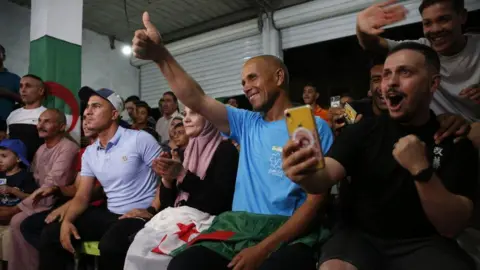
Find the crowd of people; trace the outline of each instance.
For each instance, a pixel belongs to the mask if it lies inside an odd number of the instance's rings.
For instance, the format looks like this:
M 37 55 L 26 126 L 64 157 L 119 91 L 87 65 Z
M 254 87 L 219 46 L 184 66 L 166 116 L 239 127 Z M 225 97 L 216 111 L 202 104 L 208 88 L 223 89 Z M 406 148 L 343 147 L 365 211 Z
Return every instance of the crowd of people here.
M 474 215 L 478 198 L 480 130 L 480 35 L 462 32 L 466 11 L 462 0 L 423 0 L 419 8 L 426 37 L 415 41 L 392 41 L 380 37 L 384 27 L 404 19 L 406 14 L 405 7 L 388 2 L 372 5 L 358 14 L 357 35 L 360 45 L 375 54 L 370 67 L 370 88 L 362 100 L 354 100 L 348 95 L 335 97 L 338 104 L 329 108 L 319 106 L 317 102 L 322 92 L 319 86 L 308 84 L 303 89 L 303 102 L 311 107 L 324 156 L 290 138 L 285 121 L 285 110 L 295 106 L 289 97 L 289 75 L 287 66 L 277 57 L 270 55 L 255 56 L 246 61 L 241 71 L 243 92 L 254 110 L 239 109 L 238 99 L 230 98 L 222 103 L 205 94 L 201 87 L 179 64 L 164 45 L 160 35 L 147 13 L 142 14 L 145 28 L 135 31 L 132 49 L 136 58 L 154 61 L 171 87 L 158 102 L 160 116 L 157 120 L 148 103 L 135 96 L 124 99 L 110 89 L 81 88 L 77 94 L 83 105 L 81 146 L 67 135 L 67 117 L 60 110 L 41 106 L 52 86 L 32 73 L 19 78 L 4 68 L 6 51 L 0 46 L 0 213 L 3 259 L 11 270 L 67 270 L 77 261 L 82 242 L 98 242 L 100 269 L 126 270 L 155 269 L 183 270 L 192 269 L 306 269 L 334 270 L 365 269 L 444 269 L 469 270 L 476 269 L 472 258 L 456 239 L 468 227 L 480 227 Z M 353 122 L 346 121 L 346 107 L 351 107 L 358 113 Z M 179 108 L 179 100 L 186 106 L 182 112 Z M 332 187 L 339 189 L 338 194 L 332 194 Z M 22 105 L 14 110 L 15 103 Z

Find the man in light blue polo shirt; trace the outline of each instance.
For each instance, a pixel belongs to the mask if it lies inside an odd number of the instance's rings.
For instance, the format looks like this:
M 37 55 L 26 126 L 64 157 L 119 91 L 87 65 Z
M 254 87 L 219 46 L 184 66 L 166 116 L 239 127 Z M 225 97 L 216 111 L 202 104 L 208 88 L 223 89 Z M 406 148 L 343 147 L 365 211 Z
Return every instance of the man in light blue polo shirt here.
M 130 213 L 150 207 L 154 198 L 157 185 L 157 177 L 151 167 L 153 159 L 160 155 L 160 146 L 151 135 L 143 131 L 125 129 L 119 126 L 119 116 L 123 108 L 123 101 L 117 94 L 108 89 L 102 89 L 95 91 L 87 87 L 80 89 L 79 95 L 82 100 L 89 101 L 84 113 L 88 128 L 98 133 L 98 140 L 87 148 L 82 158 L 81 176 L 80 185 L 61 224 L 55 223 L 46 227 L 42 235 L 40 247 L 40 269 L 64 269 L 73 256 L 66 251 L 75 252 L 72 243 L 79 243 L 75 240 L 88 241 L 100 241 L 99 248 L 102 255 L 100 259 L 100 269 L 123 269 L 124 259 L 129 243 L 129 237 L 143 227 L 145 223 L 142 215 L 134 215 Z M 89 207 L 91 192 L 95 184 L 95 179 L 99 180 L 106 194 L 108 209 L 104 207 Z M 119 218 L 125 215 L 141 218 Z M 119 254 L 118 250 L 125 250 L 125 254 Z

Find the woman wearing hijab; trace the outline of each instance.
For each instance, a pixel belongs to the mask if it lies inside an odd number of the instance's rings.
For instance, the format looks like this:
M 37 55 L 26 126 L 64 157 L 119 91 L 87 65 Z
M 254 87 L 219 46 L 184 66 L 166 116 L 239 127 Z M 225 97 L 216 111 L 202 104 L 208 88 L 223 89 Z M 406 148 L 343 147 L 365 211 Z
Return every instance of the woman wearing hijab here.
M 164 155 L 154 161 L 153 167 L 157 174 L 163 178 L 155 201 L 148 210 L 152 215 L 157 209 L 161 211 L 152 218 L 136 236 L 128 251 L 124 270 L 151 270 L 167 269 L 171 256 L 166 256 L 203 230 L 208 228 L 215 215 L 231 210 L 238 162 L 238 151 L 230 142 L 223 140 L 219 132 L 213 125 L 200 115 L 186 107 L 186 115 L 183 121 L 186 133 L 190 137 L 188 145 L 185 150 L 183 164 L 174 153 L 172 159 Z M 156 209 L 152 206 L 161 206 Z

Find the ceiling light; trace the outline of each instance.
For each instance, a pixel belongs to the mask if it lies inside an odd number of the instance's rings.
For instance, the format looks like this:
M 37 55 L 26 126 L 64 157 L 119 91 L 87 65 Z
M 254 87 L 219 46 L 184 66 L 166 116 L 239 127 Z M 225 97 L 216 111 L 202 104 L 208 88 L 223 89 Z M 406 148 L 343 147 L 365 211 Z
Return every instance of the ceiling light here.
M 132 48 L 129 46 L 124 46 L 122 49 L 122 53 L 125 55 L 130 55 L 132 52 Z

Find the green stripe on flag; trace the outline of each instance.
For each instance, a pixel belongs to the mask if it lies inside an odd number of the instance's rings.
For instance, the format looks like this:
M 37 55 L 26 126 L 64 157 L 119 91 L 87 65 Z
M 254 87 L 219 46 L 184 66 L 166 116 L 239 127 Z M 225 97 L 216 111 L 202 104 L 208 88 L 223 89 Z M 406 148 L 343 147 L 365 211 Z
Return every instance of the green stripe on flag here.
M 39 76 L 45 81 L 53 81 L 63 85 L 71 91 L 78 100 L 77 93 L 81 85 L 81 46 L 76 44 L 71 43 L 49 36 L 44 36 L 36 40 L 31 41 L 30 46 L 30 58 L 29 73 Z M 70 108 L 60 99 L 49 96 L 45 103 L 45 107 L 56 108 L 67 114 L 71 113 Z

